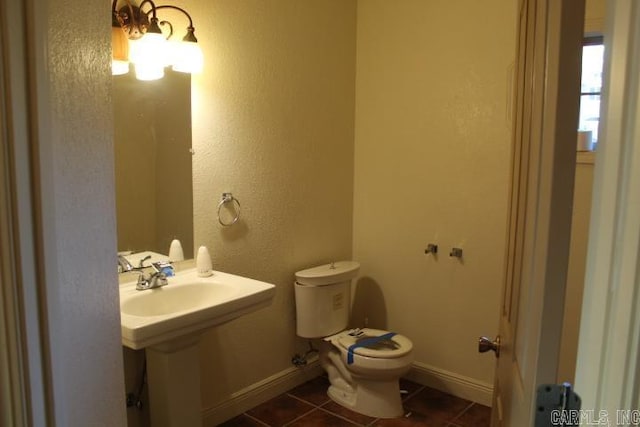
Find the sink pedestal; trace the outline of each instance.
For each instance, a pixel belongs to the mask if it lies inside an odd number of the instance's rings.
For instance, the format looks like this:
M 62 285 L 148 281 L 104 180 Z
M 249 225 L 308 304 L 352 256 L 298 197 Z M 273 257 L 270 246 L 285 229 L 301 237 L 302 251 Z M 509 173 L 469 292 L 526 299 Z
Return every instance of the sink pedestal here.
M 152 346 L 146 349 L 147 372 L 147 379 L 149 390 L 151 425 L 155 427 L 202 427 L 202 414 L 200 380 L 199 355 L 198 348 L 199 336 L 188 336 Z
M 133 280 L 120 285 L 120 303 L 122 343 L 133 350 L 146 349 L 147 373 L 150 413 L 152 427 L 202 427 L 202 411 L 198 344 L 200 335 L 209 329 L 269 305 L 275 294 L 275 285 L 217 271 L 210 277 L 200 277 L 195 267 L 178 272 L 170 278 L 167 286 L 140 292 L 136 288 L 137 281 Z

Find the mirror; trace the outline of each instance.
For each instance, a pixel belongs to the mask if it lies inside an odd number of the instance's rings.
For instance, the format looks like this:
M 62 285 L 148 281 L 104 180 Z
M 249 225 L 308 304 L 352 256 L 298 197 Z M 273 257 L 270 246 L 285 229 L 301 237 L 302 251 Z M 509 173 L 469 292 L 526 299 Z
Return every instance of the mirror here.
M 190 75 L 166 69 L 164 78 L 154 81 L 138 81 L 133 72 L 113 77 L 114 132 L 117 226 L 118 251 L 150 251 L 167 255 L 171 241 L 175 238 L 179 239 L 183 248 L 185 259 L 193 258 L 193 208 L 191 134 L 191 98 Z

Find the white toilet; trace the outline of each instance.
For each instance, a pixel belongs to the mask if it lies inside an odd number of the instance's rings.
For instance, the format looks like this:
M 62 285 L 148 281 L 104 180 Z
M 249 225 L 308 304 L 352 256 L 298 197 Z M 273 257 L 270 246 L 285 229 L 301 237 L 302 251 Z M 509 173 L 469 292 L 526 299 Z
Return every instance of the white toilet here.
M 412 343 L 408 338 L 393 332 L 375 329 L 365 329 L 345 330 L 349 320 L 351 292 L 350 288 L 351 282 L 357 275 L 360 265 L 353 261 L 341 261 L 296 272 L 295 292 L 297 319 L 297 336 L 310 339 L 321 338 L 320 363 L 327 372 L 331 384 L 328 390 L 328 396 L 334 401 L 356 412 L 376 418 L 391 418 L 403 416 L 403 410 L 398 381 L 400 377 L 408 371 L 413 360 Z

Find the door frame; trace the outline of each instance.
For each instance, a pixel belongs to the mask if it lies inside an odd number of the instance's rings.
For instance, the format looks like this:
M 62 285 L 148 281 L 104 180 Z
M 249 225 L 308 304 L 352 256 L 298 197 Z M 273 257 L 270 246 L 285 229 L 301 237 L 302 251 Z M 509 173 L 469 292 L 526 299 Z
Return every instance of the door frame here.
M 43 256 L 39 243 L 42 234 L 38 224 L 39 211 L 37 178 L 39 169 L 36 151 L 38 131 L 41 127 L 36 91 L 36 73 L 41 80 L 43 71 L 36 72 L 43 65 L 34 63 L 33 52 L 43 45 L 44 35 L 34 23 L 42 23 L 46 16 L 47 8 L 34 4 L 34 0 L 10 0 L 0 2 L 0 143 L 0 256 L 0 377 L 0 425 L 53 425 L 51 385 L 49 379 L 49 361 L 46 340 L 46 320 L 44 283 L 41 264 Z

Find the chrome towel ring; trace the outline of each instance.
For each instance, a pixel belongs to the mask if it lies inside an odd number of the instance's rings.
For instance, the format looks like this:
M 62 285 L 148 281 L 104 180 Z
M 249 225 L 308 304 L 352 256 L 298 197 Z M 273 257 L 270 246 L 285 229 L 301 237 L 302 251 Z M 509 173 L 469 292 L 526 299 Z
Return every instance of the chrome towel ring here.
M 230 226 L 234 224 L 239 220 L 241 211 L 240 202 L 230 193 L 222 193 L 222 196 L 217 208 L 217 212 L 219 223 L 223 226 Z M 231 202 L 232 206 L 231 209 L 235 210 L 235 215 L 231 221 L 227 222 L 223 221 L 221 215 L 221 207 L 226 204 Z

